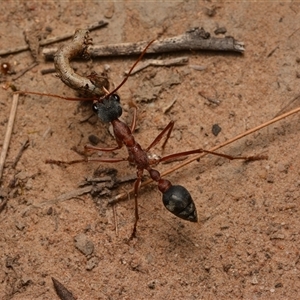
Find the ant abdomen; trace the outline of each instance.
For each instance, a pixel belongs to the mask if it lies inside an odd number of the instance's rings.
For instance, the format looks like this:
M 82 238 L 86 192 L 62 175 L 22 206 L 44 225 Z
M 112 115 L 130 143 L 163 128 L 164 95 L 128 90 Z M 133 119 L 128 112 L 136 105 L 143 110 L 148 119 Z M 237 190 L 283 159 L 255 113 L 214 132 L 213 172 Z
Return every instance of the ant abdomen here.
M 190 194 L 187 189 L 180 185 L 173 185 L 163 193 L 163 198 L 162 198 L 164 206 L 173 214 L 178 217 L 188 221 L 195 222 L 197 222 L 197 213 L 195 205 L 193 200 Z

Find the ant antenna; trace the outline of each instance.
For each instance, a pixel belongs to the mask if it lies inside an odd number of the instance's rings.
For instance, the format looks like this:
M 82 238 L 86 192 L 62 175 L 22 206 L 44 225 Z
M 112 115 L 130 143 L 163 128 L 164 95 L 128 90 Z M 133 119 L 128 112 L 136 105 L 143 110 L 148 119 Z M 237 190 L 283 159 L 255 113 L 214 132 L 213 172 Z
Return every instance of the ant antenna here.
M 150 41 L 148 44 L 139 57 L 133 65 L 129 71 L 127 75 L 123 80 L 114 90 L 110 92 L 102 98 L 99 99 L 102 99 L 108 97 L 116 92 L 128 79 L 131 73 L 137 64 L 143 57 L 147 50 L 150 46 L 155 40 Z M 104 87 L 105 92 L 109 92 L 105 89 Z

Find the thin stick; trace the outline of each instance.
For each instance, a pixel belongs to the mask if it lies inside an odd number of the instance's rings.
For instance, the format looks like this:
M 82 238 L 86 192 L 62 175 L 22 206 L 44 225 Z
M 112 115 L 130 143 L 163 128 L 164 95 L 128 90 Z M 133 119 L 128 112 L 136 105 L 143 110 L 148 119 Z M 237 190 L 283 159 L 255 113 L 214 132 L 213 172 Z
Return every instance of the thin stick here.
M 40 46 L 43 46 L 62 41 L 73 37 L 74 33 L 68 33 L 70 34 L 66 34 L 59 37 L 55 37 L 44 40 L 40 42 Z M 102 20 L 87 26 L 87 30 L 90 31 L 92 31 L 103 27 L 109 24 L 107 23 L 109 22 L 103 21 Z
M 27 72 L 33 68 L 38 65 L 38 62 L 36 62 L 32 63 L 32 64 L 21 71 L 16 76 L 12 78 L 12 81 L 14 81 L 18 79 L 22 76 Z
M 69 33 L 58 37 L 54 37 L 41 41 L 40 42 L 40 46 L 43 46 L 48 45 L 52 43 L 59 42 L 73 37 L 73 33 Z M 11 49 L 8 49 L 0 51 L 0 56 L 3 56 L 20 52 L 29 50 L 29 46 L 27 44 L 26 46 L 22 46 Z M 88 30 L 91 31 L 105 26 L 109 23 L 104 21 L 100 21 L 95 23 L 94 23 L 87 27 Z
M 115 228 L 115 232 L 117 237 L 119 236 L 118 227 L 118 222 L 117 218 L 116 205 L 113 205 L 113 212 L 114 218 Z
M 187 51 L 200 50 L 229 51 L 242 53 L 245 51 L 243 42 L 240 42 L 231 37 L 219 38 L 210 37 L 210 34 L 199 28 L 194 28 L 181 35 L 155 41 L 147 51 L 147 53 L 159 53 L 175 51 L 174 52 L 185 50 Z M 131 55 L 135 55 L 140 54 L 147 45 L 149 41 L 142 41 L 144 42 L 132 43 L 125 43 L 105 45 L 94 45 L 89 48 L 89 54 L 93 57 Z M 53 47 L 54 48 L 44 48 L 42 53 L 45 58 L 51 60 L 54 56 L 58 49 Z
M 12 168 L 15 168 L 23 153 L 28 147 L 29 145 L 29 138 L 27 137 L 25 141 L 22 145 L 20 150 L 19 151 L 19 152 L 16 157 L 12 165 Z
M 209 150 L 213 152 L 230 144 L 238 140 L 259 130 L 270 125 L 283 119 L 299 112 L 300 111 L 300 107 L 297 108 L 289 112 L 283 114 L 273 119 L 253 128 L 244 132 L 244 133 L 240 134 L 229 140 L 214 147 Z M 167 170 L 161 174 L 161 178 L 189 164 L 194 161 L 199 159 L 209 154 L 207 153 L 202 153 L 187 160 Z M 117 195 L 109 201 L 110 204 L 114 203 L 122 199 L 125 199 L 126 196 L 130 193 L 130 194 L 134 192 L 134 191 L 133 187 L 132 189 L 126 192 L 121 193 Z M 147 185 L 153 182 L 152 178 L 142 183 L 140 187 L 146 186 Z
M 5 137 L 1 154 L 0 159 L 0 180 L 1 180 L 4 167 L 4 165 L 11 137 L 13 127 L 16 114 L 19 96 L 18 94 L 14 94 L 13 97 L 12 105 L 11 109 L 8 123 L 6 131 Z

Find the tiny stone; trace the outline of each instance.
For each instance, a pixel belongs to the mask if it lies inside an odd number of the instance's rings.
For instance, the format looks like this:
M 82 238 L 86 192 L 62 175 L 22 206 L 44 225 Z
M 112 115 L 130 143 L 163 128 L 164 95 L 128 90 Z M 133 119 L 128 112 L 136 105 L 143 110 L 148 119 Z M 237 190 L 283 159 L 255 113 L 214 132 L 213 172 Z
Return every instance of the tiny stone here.
M 277 233 L 279 234 L 274 234 L 270 236 L 271 241 L 273 239 L 281 239 L 281 240 L 285 239 L 285 235 L 283 234 L 281 234 Z
M 274 176 L 270 174 L 269 173 L 266 179 L 268 183 L 274 183 Z
M 89 240 L 85 234 L 79 234 L 74 238 L 75 242 L 75 247 L 85 255 L 90 255 L 93 253 L 94 249 L 94 244 Z
M 99 263 L 99 259 L 96 257 L 92 257 L 92 258 L 88 260 L 86 266 L 86 270 L 90 271 L 91 270 L 98 266 Z
M 25 227 L 24 223 L 17 221 L 16 224 L 16 228 L 21 231 L 22 231 Z
M 91 136 L 90 134 L 88 138 L 90 143 L 95 146 L 96 145 L 100 142 L 100 139 L 96 136 L 92 134 Z
M 216 136 L 220 133 L 222 129 L 221 128 L 218 124 L 214 124 L 212 127 L 212 132 L 214 136 Z
M 256 276 L 255 274 L 252 278 L 251 284 L 252 283 L 254 285 L 258 284 L 258 281 Z
M 155 284 L 156 284 L 154 280 L 148 283 L 148 287 L 151 289 L 155 289 Z
M 225 34 L 227 31 L 228 30 L 224 27 L 220 27 L 218 28 L 213 32 L 217 35 L 220 34 Z
M 278 163 L 277 168 L 279 172 L 282 172 L 287 173 L 288 171 L 288 166 L 282 163 Z
M 53 208 L 51 207 L 50 206 L 46 213 L 48 215 L 52 215 L 53 211 Z

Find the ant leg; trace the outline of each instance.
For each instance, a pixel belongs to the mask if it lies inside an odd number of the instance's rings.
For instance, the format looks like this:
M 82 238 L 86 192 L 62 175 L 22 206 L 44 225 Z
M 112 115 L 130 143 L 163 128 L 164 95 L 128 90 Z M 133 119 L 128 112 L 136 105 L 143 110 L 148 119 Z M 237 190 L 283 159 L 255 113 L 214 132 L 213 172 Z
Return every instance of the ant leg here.
M 90 145 L 85 145 L 84 147 L 85 151 L 98 151 L 111 152 L 119 149 L 123 146 L 120 147 L 119 145 L 115 147 L 109 147 L 105 148 L 97 147 Z
M 85 157 L 85 158 L 77 160 L 69 161 L 51 160 L 46 160 L 46 163 L 50 164 L 63 165 L 67 165 L 85 162 L 92 162 L 90 161 L 101 162 L 114 163 L 124 161 L 128 161 L 128 158 L 93 158 Z M 112 147 L 106 148 L 95 147 L 91 145 L 85 145 L 85 152 L 90 151 L 88 150 L 95 151 L 104 151 L 109 152 L 120 149 L 122 146 L 122 144 L 118 142 L 118 144 L 116 147 Z
M 137 174 L 137 178 L 134 184 L 134 189 L 135 207 L 135 220 L 133 230 L 131 235 L 130 240 L 136 237 L 136 232 L 137 224 L 139 219 L 138 208 L 138 193 L 141 182 L 142 174 L 143 174 L 143 170 L 142 169 L 138 169 Z
M 18 91 L 14 93 L 16 94 L 25 95 L 34 95 L 45 96 L 50 97 L 57 98 L 70 101 L 90 101 L 95 99 L 93 98 L 78 98 L 64 97 L 59 95 L 53 94 L 42 93 L 38 92 L 24 91 Z
M 158 162 L 168 161 L 171 160 L 184 156 L 186 156 L 194 154 L 204 153 L 211 154 L 229 159 L 229 160 L 240 159 L 248 161 L 261 160 L 268 159 L 268 156 L 263 155 L 251 156 L 232 156 L 225 154 L 220 153 L 212 151 L 210 151 L 199 148 L 194 150 L 182 152 L 177 153 L 166 156 L 159 159 Z
M 122 141 L 120 141 L 116 139 L 117 143 L 117 146 L 113 147 L 104 147 L 106 148 L 91 146 L 93 145 L 85 145 L 85 148 L 84 146 L 85 151 L 98 151 L 111 152 L 122 148 L 123 144 Z
M 105 159 L 97 158 L 85 158 L 83 159 L 68 161 L 55 160 L 49 159 L 44 162 L 47 164 L 66 165 L 77 164 L 75 163 L 92 162 L 102 162 L 111 163 L 115 163 L 123 161 L 128 161 L 128 159 L 126 158 L 109 158 Z
M 162 146 L 163 150 L 169 138 L 171 133 L 174 126 L 174 121 L 170 121 L 169 123 L 163 130 L 154 140 L 146 149 L 145 151 L 147 152 L 152 148 L 159 143 L 163 136 L 167 133 L 166 139 L 165 140 Z

